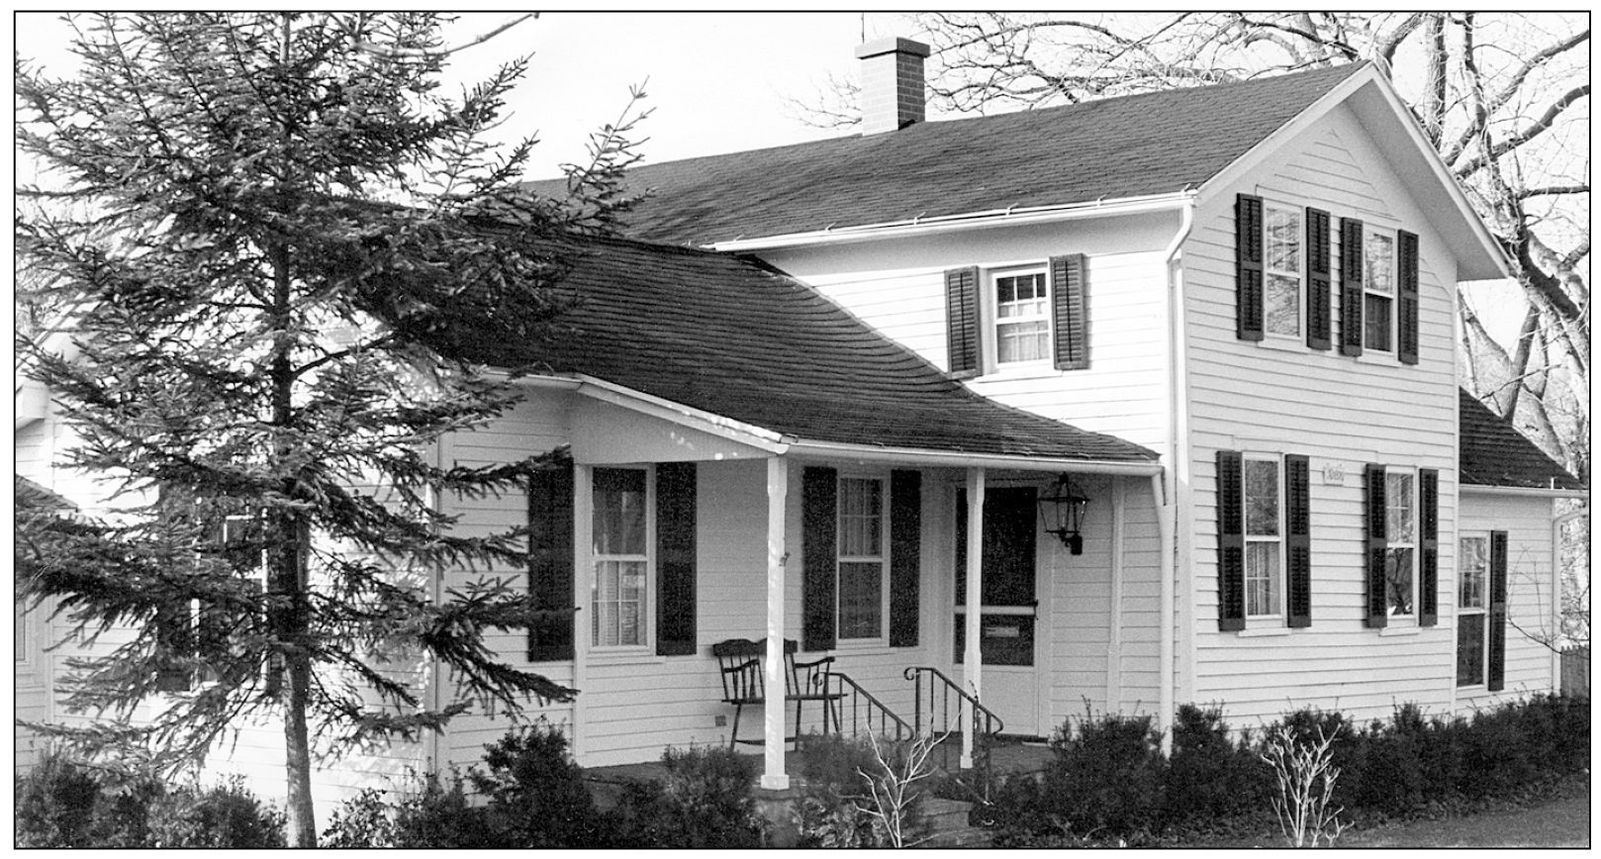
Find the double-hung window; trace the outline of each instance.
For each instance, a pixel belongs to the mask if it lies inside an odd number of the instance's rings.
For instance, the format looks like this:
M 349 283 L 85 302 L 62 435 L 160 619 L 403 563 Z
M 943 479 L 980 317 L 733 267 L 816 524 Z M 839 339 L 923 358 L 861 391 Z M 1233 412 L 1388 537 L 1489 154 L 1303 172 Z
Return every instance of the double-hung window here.
M 1416 618 L 1417 579 L 1416 570 L 1418 529 L 1416 495 L 1416 474 L 1409 470 L 1387 469 L 1385 473 L 1385 505 L 1386 527 L 1385 576 L 1386 606 L 1389 617 Z
M 593 550 L 592 625 L 593 643 L 596 648 L 640 647 L 647 644 L 648 607 L 647 602 L 651 565 L 649 523 L 650 498 L 648 473 L 645 469 L 622 468 L 594 468 L 593 473 L 593 499 L 592 534 Z
M 1273 204 L 1265 204 L 1264 267 L 1264 329 L 1266 334 L 1297 337 L 1301 333 L 1303 269 L 1303 248 L 1302 210 Z
M 883 620 L 887 607 L 886 575 L 885 481 L 877 478 L 843 477 L 839 480 L 838 595 L 838 639 L 843 640 L 875 640 L 884 637 Z
M 1283 547 L 1281 471 L 1277 457 L 1253 457 L 1247 454 L 1243 463 L 1243 489 L 1245 536 L 1245 596 L 1247 617 L 1276 617 L 1282 614 L 1283 586 Z
M 1394 351 L 1396 274 L 1395 257 L 1395 235 L 1390 232 L 1367 228 L 1364 233 L 1363 260 L 1363 278 L 1364 300 L 1363 312 L 1364 348 L 1384 352 Z
M 1485 684 L 1487 653 L 1487 618 L 1489 603 L 1489 540 L 1487 536 L 1465 536 L 1460 539 L 1458 556 L 1459 582 L 1458 595 L 1457 686 L 1475 686 Z
M 1047 271 L 1042 268 L 999 272 L 993 275 L 995 338 L 995 360 L 997 365 L 1017 364 L 1050 360 L 1052 356 L 1049 289 Z

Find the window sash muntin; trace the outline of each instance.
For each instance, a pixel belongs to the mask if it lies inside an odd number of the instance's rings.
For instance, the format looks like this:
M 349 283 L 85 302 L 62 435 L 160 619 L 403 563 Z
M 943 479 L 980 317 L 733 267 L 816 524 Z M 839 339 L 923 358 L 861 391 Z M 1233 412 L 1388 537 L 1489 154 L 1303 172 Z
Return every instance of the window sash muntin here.
M 654 488 L 648 468 L 594 468 L 591 477 L 591 646 L 597 649 L 637 649 L 649 646 L 651 636 L 649 611 L 653 574 L 653 532 Z
M 1396 236 L 1394 232 L 1365 227 L 1363 243 L 1363 271 L 1362 276 L 1364 295 L 1363 334 L 1364 348 L 1382 352 L 1394 352 L 1396 336 L 1395 298 L 1397 294 Z
M 1283 613 L 1285 572 L 1284 521 L 1286 516 L 1282 464 L 1279 456 L 1245 455 L 1242 462 L 1241 512 L 1244 535 L 1246 617 L 1280 617 Z M 1260 479 L 1269 475 L 1272 480 L 1265 485 Z M 1266 500 L 1260 497 L 1270 492 L 1272 497 Z M 1270 517 L 1265 523 L 1264 516 Z
M 1392 469 L 1385 470 L 1385 500 L 1386 534 L 1385 571 L 1387 613 L 1392 617 L 1416 618 L 1418 613 L 1418 563 L 1416 474 L 1411 469 Z
M 887 532 L 887 481 L 880 477 L 841 476 L 838 483 L 839 513 L 839 532 L 836 571 L 836 636 L 841 641 L 876 641 L 884 638 L 888 605 L 886 536 Z
M 1304 216 L 1301 209 L 1265 203 L 1263 222 L 1263 326 L 1265 334 L 1295 338 L 1300 335 L 1304 310 L 1305 252 Z
M 1049 278 L 1045 268 L 994 273 L 991 294 L 994 309 L 995 359 L 997 365 L 1025 364 L 1051 359 L 1051 319 Z

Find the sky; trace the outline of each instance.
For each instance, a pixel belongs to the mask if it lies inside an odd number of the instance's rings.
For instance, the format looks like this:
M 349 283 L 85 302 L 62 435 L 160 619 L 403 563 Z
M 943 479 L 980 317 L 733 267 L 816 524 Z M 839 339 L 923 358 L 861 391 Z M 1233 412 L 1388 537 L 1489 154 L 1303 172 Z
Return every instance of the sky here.
M 833 76 L 854 79 L 858 63 L 853 51 L 864 39 L 913 34 L 915 27 L 909 16 L 894 13 L 648 12 L 546 12 L 452 56 L 445 80 L 461 86 L 480 80 L 500 64 L 523 54 L 532 54 L 529 72 L 511 97 L 511 116 L 500 134 L 506 142 L 536 133 L 539 140 L 528 173 L 531 179 L 560 176 L 560 165 L 585 159 L 588 134 L 617 119 L 628 103 L 630 87 L 642 84 L 647 96 L 640 106 L 653 112 L 637 129 L 648 140 L 639 148 L 648 163 L 773 146 L 846 134 L 803 124 L 789 100 L 812 98 Z M 70 32 L 55 13 L 18 13 L 16 53 L 52 71 L 71 69 Z M 447 44 L 460 45 L 521 16 L 509 13 L 468 13 L 446 30 Z

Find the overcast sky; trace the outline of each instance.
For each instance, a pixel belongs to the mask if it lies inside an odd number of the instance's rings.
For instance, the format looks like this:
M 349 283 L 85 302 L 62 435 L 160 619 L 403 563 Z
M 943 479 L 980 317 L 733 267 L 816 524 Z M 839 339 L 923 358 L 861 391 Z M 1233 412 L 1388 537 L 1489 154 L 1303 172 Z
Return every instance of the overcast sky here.
M 864 36 L 912 35 L 910 17 L 891 13 L 759 13 L 697 12 L 659 13 L 547 12 L 453 56 L 446 80 L 458 85 L 477 81 L 498 65 L 521 54 L 533 54 L 528 74 L 512 98 L 512 118 L 501 133 L 507 140 L 538 132 L 539 141 L 529 172 L 531 179 L 556 176 L 562 163 L 583 159 L 589 133 L 616 119 L 627 104 L 630 85 L 644 84 L 652 114 L 639 129 L 649 140 L 640 150 L 652 162 L 786 144 L 848 133 L 807 127 L 787 101 L 813 97 L 830 75 L 855 78 L 857 61 L 853 52 Z M 54 71 L 70 69 L 69 32 L 56 13 L 18 13 L 16 54 Z M 461 44 L 519 16 L 508 13 L 467 13 L 446 32 L 450 43 Z

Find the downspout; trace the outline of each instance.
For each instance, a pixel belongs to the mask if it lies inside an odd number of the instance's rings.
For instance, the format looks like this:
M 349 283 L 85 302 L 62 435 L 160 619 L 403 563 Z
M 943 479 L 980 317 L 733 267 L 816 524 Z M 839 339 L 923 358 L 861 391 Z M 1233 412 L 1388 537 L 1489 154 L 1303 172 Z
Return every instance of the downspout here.
M 1187 422 L 1184 418 L 1188 403 L 1183 388 L 1185 380 L 1180 365 L 1184 358 L 1183 277 L 1176 264 L 1181 250 L 1193 227 L 1195 200 L 1193 192 L 1180 210 L 1181 225 L 1163 254 L 1168 284 L 1169 355 L 1167 383 L 1169 430 L 1165 487 L 1162 475 L 1152 476 L 1153 499 L 1165 509 L 1159 511 L 1160 569 L 1158 726 L 1163 751 L 1171 754 L 1172 724 L 1175 707 L 1175 625 L 1178 620 L 1175 609 L 1177 534 L 1180 510 L 1179 485 L 1181 458 L 1187 456 Z

